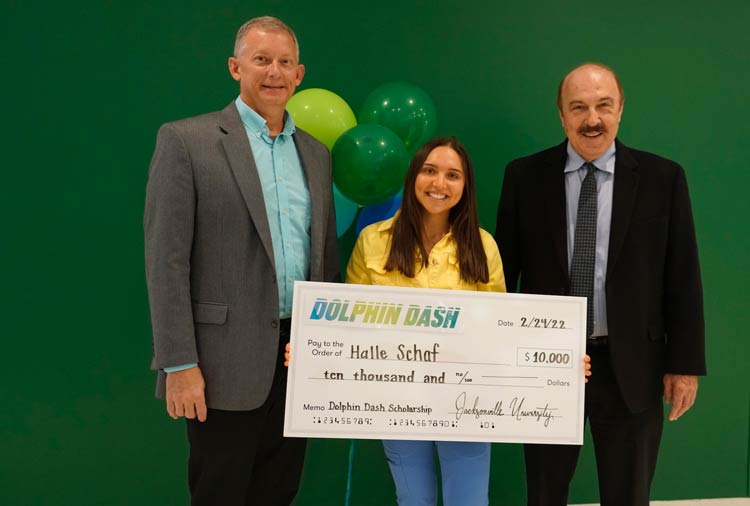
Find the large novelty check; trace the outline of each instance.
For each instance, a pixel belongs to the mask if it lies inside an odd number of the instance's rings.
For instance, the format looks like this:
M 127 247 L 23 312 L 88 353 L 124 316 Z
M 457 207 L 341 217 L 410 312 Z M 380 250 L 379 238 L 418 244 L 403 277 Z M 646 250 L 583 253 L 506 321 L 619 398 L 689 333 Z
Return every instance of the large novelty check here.
M 586 298 L 300 282 L 295 283 L 291 336 L 292 356 L 288 379 L 284 435 L 314 437 L 513 442 L 582 444 L 583 428 Z

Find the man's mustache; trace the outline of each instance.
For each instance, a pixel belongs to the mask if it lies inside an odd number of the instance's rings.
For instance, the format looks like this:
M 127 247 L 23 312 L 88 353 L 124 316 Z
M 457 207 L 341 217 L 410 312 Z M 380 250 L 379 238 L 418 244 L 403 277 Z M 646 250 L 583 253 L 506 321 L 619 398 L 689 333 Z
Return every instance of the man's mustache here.
M 607 129 L 604 124 L 601 123 L 593 126 L 584 125 L 577 130 L 579 134 L 602 133 L 606 133 Z

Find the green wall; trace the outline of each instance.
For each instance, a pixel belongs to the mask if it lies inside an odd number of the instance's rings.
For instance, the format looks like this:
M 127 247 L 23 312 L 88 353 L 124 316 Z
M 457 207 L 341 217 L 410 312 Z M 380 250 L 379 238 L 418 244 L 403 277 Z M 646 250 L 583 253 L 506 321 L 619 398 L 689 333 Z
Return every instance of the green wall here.
M 478 168 L 481 220 L 492 231 L 504 165 L 510 160 L 559 142 L 563 136 L 553 103 L 558 79 L 571 67 L 584 60 L 604 61 L 619 71 L 627 96 L 620 136 L 624 143 L 681 161 L 688 173 L 698 232 L 704 280 L 710 377 L 702 381 L 697 405 L 678 422 L 667 425 L 652 496 L 656 499 L 748 496 L 748 300 L 748 217 L 750 212 L 747 134 L 749 71 L 747 23 L 750 7 L 746 1 L 634 1 L 609 4 L 580 1 L 484 2 L 302 2 L 217 0 L 213 2 L 173 1 L 25 2 L 6 0 L 2 4 L 3 110 L 0 260 L 0 305 L 3 324 L 0 378 L 0 503 L 11 505 L 164 505 L 186 503 L 184 423 L 170 420 L 152 394 L 150 329 L 143 270 L 142 212 L 148 165 L 159 123 L 224 107 L 238 92 L 225 67 L 237 26 L 249 17 L 270 13 L 281 17 L 297 30 L 307 71 L 303 87 L 323 87 L 337 92 L 356 110 L 370 91 L 383 82 L 406 79 L 423 87 L 435 100 L 440 116 L 439 133 L 454 134 L 466 142 Z M 312 440 L 298 505 L 343 504 L 349 441 Z M 394 493 L 378 442 L 360 441 L 356 443 L 352 505 L 390 504 Z M 521 450 L 515 445 L 494 445 L 491 503 L 521 505 L 525 498 Z M 571 502 L 597 501 L 592 448 L 588 439 L 571 494 Z M 347 256 L 352 234 L 342 239 L 342 253 Z

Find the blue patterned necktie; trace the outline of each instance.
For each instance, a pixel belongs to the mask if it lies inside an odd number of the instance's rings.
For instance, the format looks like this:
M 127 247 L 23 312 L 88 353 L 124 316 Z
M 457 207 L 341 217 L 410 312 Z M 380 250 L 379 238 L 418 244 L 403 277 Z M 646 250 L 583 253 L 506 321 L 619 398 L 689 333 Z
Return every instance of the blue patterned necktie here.
M 594 289 L 594 275 L 596 240 L 597 210 L 597 184 L 595 175 L 596 167 L 591 163 L 587 162 L 583 166 L 588 171 L 582 183 L 578 203 L 575 230 L 573 254 L 570 273 L 570 296 L 587 297 L 587 311 L 586 334 L 587 338 L 592 336 L 594 323 L 593 301 Z

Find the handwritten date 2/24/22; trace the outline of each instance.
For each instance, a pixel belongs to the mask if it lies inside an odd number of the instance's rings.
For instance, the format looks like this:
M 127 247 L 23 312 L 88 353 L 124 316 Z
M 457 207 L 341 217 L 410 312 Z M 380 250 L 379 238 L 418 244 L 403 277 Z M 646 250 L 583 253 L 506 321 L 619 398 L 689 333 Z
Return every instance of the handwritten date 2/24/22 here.
M 568 329 L 565 324 L 564 320 L 548 318 L 535 317 L 531 316 L 532 317 L 521 317 L 519 324 L 509 320 L 505 320 L 497 319 L 497 327 L 511 327 L 518 326 L 524 328 L 556 329 Z
M 556 319 L 535 317 L 520 317 L 520 326 L 530 328 L 559 329 L 563 329 L 567 328 L 565 325 L 565 321 Z

